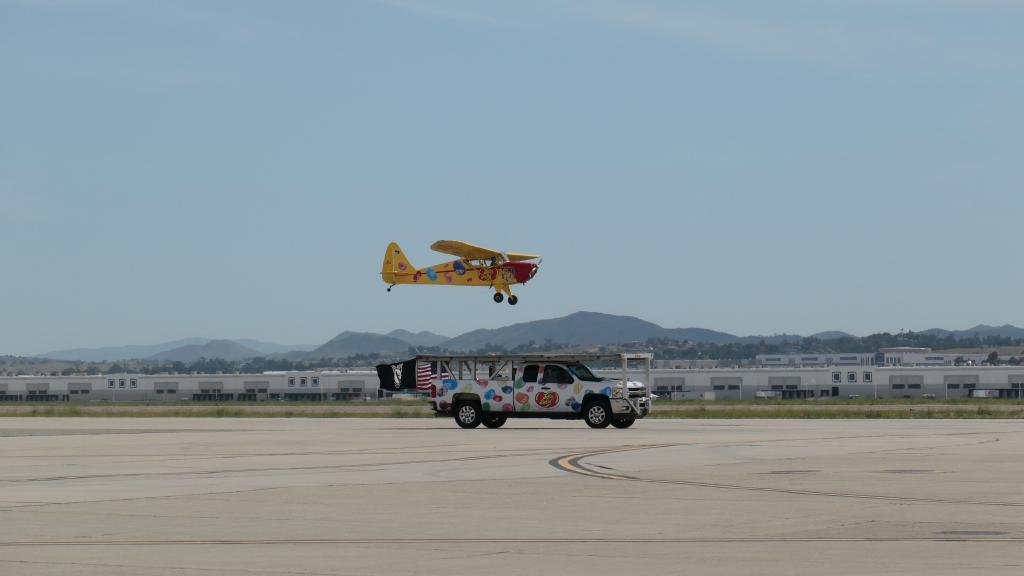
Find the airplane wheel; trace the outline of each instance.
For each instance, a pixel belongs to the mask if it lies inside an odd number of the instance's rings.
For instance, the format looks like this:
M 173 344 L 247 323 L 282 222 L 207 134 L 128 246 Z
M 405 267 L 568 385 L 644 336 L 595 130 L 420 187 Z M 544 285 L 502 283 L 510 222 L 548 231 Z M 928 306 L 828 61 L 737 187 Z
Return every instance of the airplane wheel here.
M 504 295 L 500 292 L 496 292 L 493 296 L 493 300 L 497 303 L 501 303 L 504 299 Z
M 516 305 L 518 301 L 518 297 L 514 295 L 510 295 L 508 299 L 508 303 L 511 305 Z

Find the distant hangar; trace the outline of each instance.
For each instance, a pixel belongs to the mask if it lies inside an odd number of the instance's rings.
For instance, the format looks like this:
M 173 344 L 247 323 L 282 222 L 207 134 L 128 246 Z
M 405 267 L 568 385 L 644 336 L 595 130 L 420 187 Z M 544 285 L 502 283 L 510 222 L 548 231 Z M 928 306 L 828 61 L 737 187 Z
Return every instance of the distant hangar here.
M 34 376 L 0 377 L 0 401 L 53 401 L 58 402 L 81 401 L 263 401 L 277 400 L 296 401 L 336 401 L 376 399 L 378 387 L 376 373 L 371 371 L 309 371 L 305 372 L 279 372 L 252 374 L 111 374 L 99 376 L 62 376 L 58 377 Z
M 684 399 L 748 400 L 763 397 L 789 399 L 868 397 L 887 398 L 955 398 L 978 396 L 1024 399 L 1024 366 L 875 366 L 852 364 L 810 367 L 678 369 L 654 369 L 648 384 L 660 399 Z M 392 396 L 389 392 L 381 392 L 376 372 L 368 370 L 330 371 L 279 372 L 255 374 L 113 374 L 98 376 L 30 376 L 0 377 L 0 402 L 157 401 L 365 401 Z M 643 374 L 631 372 L 630 379 L 643 380 Z M 614 377 L 621 372 L 611 370 L 606 376 Z

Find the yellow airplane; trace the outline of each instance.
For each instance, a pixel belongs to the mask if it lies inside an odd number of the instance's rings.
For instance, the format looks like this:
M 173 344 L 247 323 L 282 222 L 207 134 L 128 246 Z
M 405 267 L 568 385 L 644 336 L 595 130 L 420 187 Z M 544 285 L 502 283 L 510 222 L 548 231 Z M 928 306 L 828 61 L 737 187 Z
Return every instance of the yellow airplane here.
M 539 263 L 524 262 L 542 258 L 538 255 L 497 251 L 458 241 L 440 240 L 431 245 L 431 250 L 455 256 L 460 259 L 417 269 L 411 264 L 398 244 L 393 242 L 388 245 L 384 258 L 381 274 L 383 281 L 389 285 L 388 291 L 397 284 L 420 284 L 478 286 L 489 287 L 495 290 L 494 301 L 500 303 L 507 293 L 509 304 L 515 305 L 519 299 L 512 294 L 509 285 L 524 284 L 535 276 Z

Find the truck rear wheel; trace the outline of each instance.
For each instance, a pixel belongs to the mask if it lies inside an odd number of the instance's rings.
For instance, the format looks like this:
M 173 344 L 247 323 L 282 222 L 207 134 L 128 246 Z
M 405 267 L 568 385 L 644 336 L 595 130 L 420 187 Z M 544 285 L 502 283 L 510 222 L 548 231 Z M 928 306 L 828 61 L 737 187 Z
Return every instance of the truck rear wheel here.
M 508 418 L 504 416 L 485 416 L 482 422 L 485 427 L 495 429 L 499 428 L 505 424 Z
M 635 418 L 631 417 L 623 417 L 621 418 L 613 418 L 611 422 L 612 426 L 621 429 L 629 428 L 635 422 Z
M 453 408 L 454 417 L 458 425 L 462 428 L 470 429 L 478 427 L 482 420 L 482 410 L 478 402 L 466 401 L 460 401 L 455 404 Z
M 600 400 L 594 400 L 590 401 L 583 406 L 584 421 L 592 428 L 605 428 L 611 423 L 612 415 L 609 403 L 605 398 Z

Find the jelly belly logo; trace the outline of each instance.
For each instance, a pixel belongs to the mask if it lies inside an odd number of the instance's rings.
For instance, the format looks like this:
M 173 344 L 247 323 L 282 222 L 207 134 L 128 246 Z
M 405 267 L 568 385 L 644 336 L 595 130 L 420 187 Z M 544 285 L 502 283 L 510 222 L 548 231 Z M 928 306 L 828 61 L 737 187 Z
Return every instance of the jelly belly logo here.
M 539 408 L 551 408 L 558 405 L 559 396 L 556 392 L 548 391 L 537 392 L 534 399 L 536 404 Z

